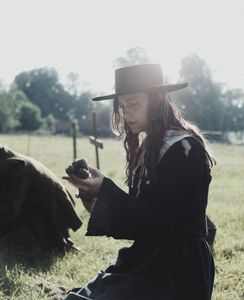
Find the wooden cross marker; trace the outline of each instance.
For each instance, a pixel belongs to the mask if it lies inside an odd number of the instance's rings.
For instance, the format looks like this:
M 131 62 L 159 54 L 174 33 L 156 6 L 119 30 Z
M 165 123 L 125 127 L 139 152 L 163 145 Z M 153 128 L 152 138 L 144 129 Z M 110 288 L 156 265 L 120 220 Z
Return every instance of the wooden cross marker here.
M 72 130 L 73 146 L 73 159 L 75 160 L 77 157 L 77 149 L 76 145 L 77 129 L 76 123 L 74 120 L 71 125 L 72 125 Z
M 99 157 L 98 148 L 103 149 L 103 145 L 102 141 L 98 140 L 97 138 L 97 134 L 96 117 L 96 112 L 94 112 L 92 113 L 93 123 L 93 128 L 94 136 L 90 136 L 89 139 L 92 145 L 93 144 L 95 147 L 96 163 L 97 169 L 100 169 Z

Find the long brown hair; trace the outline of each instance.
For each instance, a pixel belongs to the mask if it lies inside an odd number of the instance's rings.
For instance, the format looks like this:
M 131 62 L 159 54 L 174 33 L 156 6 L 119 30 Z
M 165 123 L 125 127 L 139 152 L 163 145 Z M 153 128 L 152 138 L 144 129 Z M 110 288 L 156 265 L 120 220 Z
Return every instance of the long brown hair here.
M 207 148 L 207 142 L 203 135 L 200 133 L 200 129 L 195 125 L 183 118 L 179 109 L 170 97 L 170 96 L 159 89 L 152 89 L 147 91 L 147 93 L 149 100 L 147 115 L 148 121 L 148 127 L 146 136 L 143 141 L 144 153 L 144 163 L 151 181 L 155 181 L 157 177 L 157 171 L 159 152 L 166 134 L 167 130 L 172 129 L 185 131 L 189 133 L 202 145 L 205 150 L 207 161 L 211 167 L 215 164 L 215 160 L 211 157 Z M 124 147 L 126 151 L 126 158 L 127 162 L 126 167 L 127 182 L 128 182 L 137 161 L 140 150 L 141 140 L 141 134 L 132 132 L 126 123 L 120 110 L 118 104 L 118 100 L 117 97 L 114 101 L 114 107 L 112 119 L 112 128 L 115 134 L 121 136 L 125 135 L 124 142 Z

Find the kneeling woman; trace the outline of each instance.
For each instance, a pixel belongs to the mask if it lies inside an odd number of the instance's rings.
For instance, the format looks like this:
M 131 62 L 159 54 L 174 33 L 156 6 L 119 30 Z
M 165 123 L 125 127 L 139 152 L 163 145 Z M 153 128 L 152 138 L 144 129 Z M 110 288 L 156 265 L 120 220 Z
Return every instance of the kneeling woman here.
M 91 213 L 86 236 L 105 236 L 121 239 L 134 240 L 133 246 L 119 250 L 117 260 L 83 288 L 71 291 L 64 299 L 121 300 L 211 300 L 214 275 L 214 266 L 210 248 L 206 241 L 206 210 L 209 184 L 211 180 L 210 169 L 214 162 L 207 151 L 204 139 L 197 128 L 193 126 L 183 118 L 167 93 L 183 88 L 188 84 L 164 85 L 160 66 L 156 64 L 144 64 L 117 69 L 115 73 L 116 94 L 93 98 L 96 101 L 114 98 L 113 129 L 121 135 L 125 133 L 124 145 L 126 152 L 127 163 L 126 174 L 130 192 L 126 193 L 96 169 L 90 168 L 90 178 L 83 180 L 73 175 L 64 178 L 79 189 L 83 204 Z

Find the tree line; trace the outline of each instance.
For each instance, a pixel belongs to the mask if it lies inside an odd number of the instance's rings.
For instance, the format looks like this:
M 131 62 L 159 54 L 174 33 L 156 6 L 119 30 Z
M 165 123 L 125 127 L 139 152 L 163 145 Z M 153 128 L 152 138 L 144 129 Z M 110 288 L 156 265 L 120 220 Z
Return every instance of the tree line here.
M 91 134 L 92 130 L 92 111 L 96 111 L 98 132 L 99 136 L 106 136 L 111 135 L 110 124 L 110 120 L 112 108 L 112 103 L 95 103 L 90 100 L 94 95 L 94 91 L 78 91 L 78 75 L 73 73 L 69 73 L 69 80 L 67 85 L 61 84 L 57 71 L 51 68 L 41 68 L 19 73 L 15 78 L 11 86 L 7 89 L 0 85 L 0 132 L 21 131 L 44 131 L 52 133 L 69 133 L 71 126 L 71 122 L 76 122 L 79 129 L 82 134 Z M 199 125 L 202 130 L 208 131 L 229 132 L 227 131 L 244 132 L 244 92 L 240 89 L 227 89 L 226 85 L 213 80 L 211 71 L 207 63 L 196 54 L 191 54 L 182 59 L 179 75 L 179 82 L 189 81 L 190 87 L 176 93 L 173 96 L 177 104 L 180 108 L 185 118 Z M 128 50 L 125 56 L 116 58 L 113 62 L 114 68 L 141 63 L 147 63 L 151 61 L 143 48 L 137 47 Z

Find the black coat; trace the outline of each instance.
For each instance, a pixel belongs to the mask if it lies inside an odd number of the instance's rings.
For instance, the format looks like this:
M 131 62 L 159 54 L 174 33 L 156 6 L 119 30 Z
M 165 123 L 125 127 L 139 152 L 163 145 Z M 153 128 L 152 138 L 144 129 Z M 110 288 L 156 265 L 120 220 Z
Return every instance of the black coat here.
M 137 199 L 135 196 L 137 192 L 136 188 L 131 188 L 128 195 L 109 179 L 105 177 L 96 203 L 91 214 L 86 235 L 91 236 L 105 235 L 119 239 L 125 239 L 134 240 L 132 247 L 120 249 L 116 262 L 110 265 L 105 272 L 101 272 L 95 280 L 78 292 L 90 299 L 109 300 L 207 300 L 211 299 L 214 275 L 214 265 L 210 249 L 205 239 L 206 233 L 206 217 L 205 212 L 207 204 L 209 184 L 211 180 L 211 176 L 204 149 L 194 138 L 186 138 L 191 148 L 188 153 L 183 146 L 182 141 L 178 141 L 168 150 L 159 163 L 158 174 L 158 181 L 154 184 L 147 184 L 145 179 L 142 183 L 141 191 Z
M 0 245 L 12 245 L 15 247 L 38 246 L 46 250 L 52 250 L 56 249 L 63 250 L 68 242 L 69 229 L 77 230 L 82 224 L 73 207 L 72 198 L 56 176 L 49 169 L 39 162 L 31 158 L 15 152 L 3 146 L 0 150 Z

